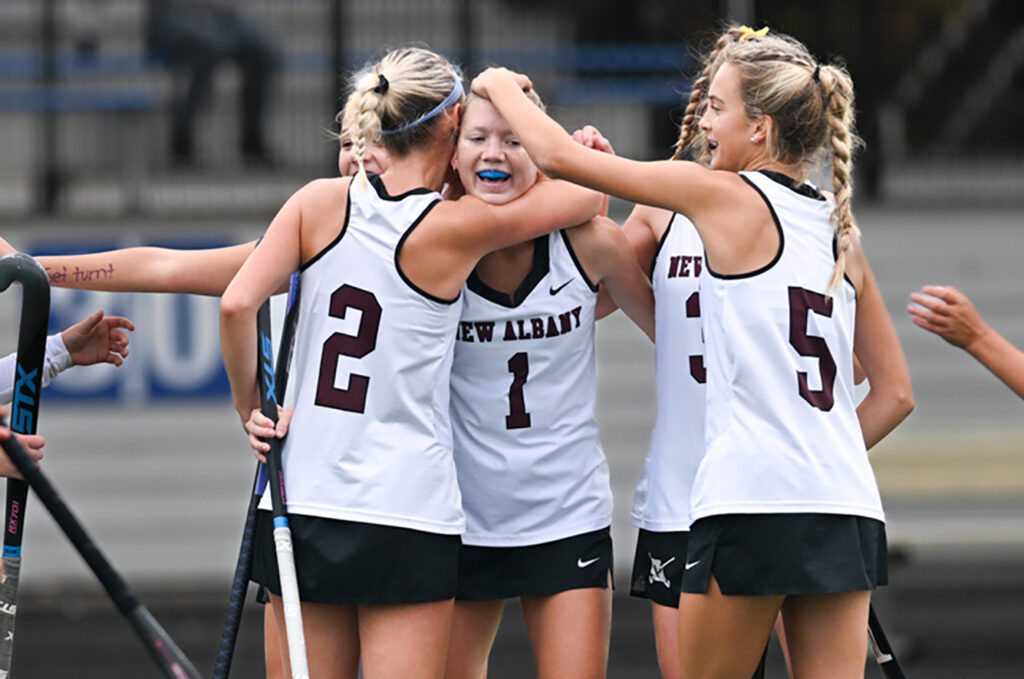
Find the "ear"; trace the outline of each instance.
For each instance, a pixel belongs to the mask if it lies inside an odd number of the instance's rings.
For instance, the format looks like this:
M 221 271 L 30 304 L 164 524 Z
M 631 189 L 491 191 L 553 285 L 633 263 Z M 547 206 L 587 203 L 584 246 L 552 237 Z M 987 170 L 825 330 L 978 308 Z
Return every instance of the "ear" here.
M 769 139 L 774 129 L 774 122 L 770 115 L 766 114 L 753 121 L 752 130 L 750 141 L 753 143 L 762 143 Z

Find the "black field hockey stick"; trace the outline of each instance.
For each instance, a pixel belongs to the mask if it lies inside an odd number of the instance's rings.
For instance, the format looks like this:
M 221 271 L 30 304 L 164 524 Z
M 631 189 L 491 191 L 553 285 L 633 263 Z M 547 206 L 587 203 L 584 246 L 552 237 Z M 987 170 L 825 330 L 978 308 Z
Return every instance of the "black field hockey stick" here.
M 881 671 L 886 679 L 907 679 L 893 651 L 875 611 L 873 605 L 869 610 L 868 636 L 874 655 Z
M 192 664 L 167 633 L 132 593 L 123 578 L 119 575 L 53 486 L 40 470 L 20 442 L 12 437 L 0 443 L 7 454 L 62 530 L 99 580 L 118 609 L 128 620 L 147 649 L 167 678 L 174 679 L 203 679 Z M 4 423 L 0 417 L 0 427 Z
M 35 260 L 25 254 L 17 253 L 0 258 L 0 292 L 6 291 L 14 280 L 22 284 L 22 298 L 13 400 L 11 430 L 24 434 L 35 434 L 37 429 L 48 323 L 50 299 L 48 277 L 42 266 Z M 9 479 L 7 483 L 3 555 L 4 575 L 0 589 L 0 677 L 9 677 L 12 663 L 18 589 L 20 578 L 23 533 L 28 487 L 23 480 Z
M 261 463 L 258 467 L 244 525 L 243 533 L 228 605 L 225 613 L 213 675 L 213 679 L 228 679 L 252 570 L 252 558 L 257 508 L 268 480 L 266 466 Z M 294 344 L 294 332 L 298 314 L 299 274 L 295 272 L 290 279 L 287 310 L 282 333 L 282 346 L 278 356 L 275 373 L 275 394 L 277 402 L 283 403 L 289 374 L 290 361 Z
M 274 526 L 274 538 L 284 611 L 286 640 L 293 679 L 308 679 L 309 674 L 291 534 L 286 511 L 286 500 L 281 457 L 281 440 L 275 437 L 269 440 L 270 452 L 266 455 Z M 269 302 L 264 302 L 260 307 L 257 318 L 257 380 L 262 414 L 276 423 L 278 416 L 278 405 L 274 383 L 273 343 L 270 334 L 270 313 Z

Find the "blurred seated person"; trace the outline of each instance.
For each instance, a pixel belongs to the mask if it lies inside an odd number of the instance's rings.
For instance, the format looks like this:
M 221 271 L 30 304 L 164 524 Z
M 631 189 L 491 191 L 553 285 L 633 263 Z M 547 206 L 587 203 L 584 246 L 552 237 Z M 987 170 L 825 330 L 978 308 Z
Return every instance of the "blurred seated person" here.
M 224 62 L 235 62 L 241 71 L 242 83 L 240 98 L 240 146 L 245 162 L 263 165 L 270 164 L 271 158 L 264 139 L 263 125 L 269 84 L 276 58 L 273 47 L 260 27 L 244 17 L 227 0 L 148 0 L 148 9 L 145 21 L 145 33 L 149 51 L 173 69 L 187 73 L 185 88 L 177 88 L 172 103 L 171 152 L 175 163 L 186 165 L 194 160 L 194 138 L 195 118 L 199 109 L 209 97 L 214 71 Z

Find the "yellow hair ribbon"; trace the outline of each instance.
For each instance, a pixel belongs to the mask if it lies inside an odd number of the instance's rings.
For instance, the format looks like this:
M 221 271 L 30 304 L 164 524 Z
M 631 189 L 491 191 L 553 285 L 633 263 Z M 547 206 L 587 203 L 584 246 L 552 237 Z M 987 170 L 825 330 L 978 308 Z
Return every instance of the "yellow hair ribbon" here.
M 768 32 L 770 27 L 765 26 L 759 30 L 755 30 L 745 25 L 740 27 L 741 33 L 740 37 L 738 39 L 739 42 L 744 42 L 748 37 L 755 36 L 764 37 Z

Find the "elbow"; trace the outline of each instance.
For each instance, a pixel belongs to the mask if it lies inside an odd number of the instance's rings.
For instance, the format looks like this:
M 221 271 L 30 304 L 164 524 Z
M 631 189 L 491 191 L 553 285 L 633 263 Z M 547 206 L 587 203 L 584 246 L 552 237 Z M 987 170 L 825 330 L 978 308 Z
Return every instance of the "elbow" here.
M 242 318 L 247 314 L 252 312 L 252 307 L 243 299 L 229 292 L 224 295 L 221 299 L 220 306 L 220 317 L 222 326 L 229 325 Z
M 896 390 L 892 396 L 892 411 L 899 416 L 899 421 L 901 421 L 911 414 L 915 407 L 915 402 L 911 387 L 908 383 L 906 386 Z

